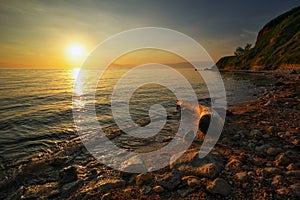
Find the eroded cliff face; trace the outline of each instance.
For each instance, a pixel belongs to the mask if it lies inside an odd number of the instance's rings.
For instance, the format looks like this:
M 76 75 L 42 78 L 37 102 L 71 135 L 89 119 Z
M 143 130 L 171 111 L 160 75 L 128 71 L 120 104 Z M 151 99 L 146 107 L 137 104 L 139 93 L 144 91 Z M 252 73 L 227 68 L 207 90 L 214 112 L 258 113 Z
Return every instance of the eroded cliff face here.
M 270 69 L 287 68 L 300 68 L 300 6 L 299 6 L 275 18 L 265 25 L 261 31 L 259 31 L 256 42 L 254 47 L 242 55 L 238 56 L 229 56 L 221 58 L 217 63 L 218 69 L 261 69 L 266 70 Z

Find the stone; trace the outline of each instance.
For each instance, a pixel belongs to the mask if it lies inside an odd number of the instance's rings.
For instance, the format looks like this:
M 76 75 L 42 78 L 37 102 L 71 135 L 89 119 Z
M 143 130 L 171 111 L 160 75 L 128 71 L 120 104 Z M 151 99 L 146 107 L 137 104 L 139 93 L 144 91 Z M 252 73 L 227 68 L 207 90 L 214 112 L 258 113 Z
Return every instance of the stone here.
M 263 144 L 263 145 L 255 147 L 255 152 L 259 155 L 264 155 L 265 154 L 267 149 L 269 148 L 269 144 Z
M 241 168 L 242 164 L 242 162 L 240 160 L 236 159 L 231 159 L 226 165 L 226 169 L 235 170 Z
M 275 166 L 288 166 L 286 165 L 290 164 L 291 160 L 285 153 L 283 153 L 279 154 L 276 158 L 276 160 L 274 162 Z
M 111 193 L 107 193 L 103 195 L 102 194 L 101 200 L 110 200 L 111 198 Z
M 83 181 L 81 180 L 77 180 L 77 181 L 69 183 L 66 184 L 62 186 L 61 192 L 61 196 L 64 198 L 66 198 L 73 194 L 76 191 L 80 188 L 82 187 L 83 183 Z
M 247 180 L 248 176 L 247 178 L 247 172 L 238 172 L 240 173 L 236 173 L 236 177 L 239 181 L 243 182 Z
M 213 194 L 219 194 L 223 196 L 227 196 L 229 195 L 231 191 L 231 187 L 224 179 L 220 178 L 217 178 L 206 187 L 207 191 Z
M 182 189 L 178 189 L 177 192 L 181 197 L 184 197 L 188 195 L 191 190 L 191 188 L 180 188 Z
M 295 164 L 293 163 L 289 164 L 286 168 L 286 169 L 291 170 L 296 170 L 300 169 L 300 163 Z
M 187 185 L 192 188 L 196 187 L 196 186 L 200 185 L 200 180 L 196 178 L 192 177 L 191 177 L 187 179 Z
M 263 169 L 262 172 L 263 176 L 273 175 L 277 174 L 275 175 L 280 174 L 283 172 L 279 169 L 274 167 L 267 167 Z
M 173 171 L 173 172 L 163 174 L 163 175 L 158 176 L 156 180 L 158 184 L 162 185 L 163 187 L 168 189 L 171 190 L 175 188 L 180 184 L 182 176 L 182 173 L 177 171 Z
M 280 188 L 275 191 L 280 195 L 286 195 L 287 194 L 287 190 L 284 186 L 283 188 Z
M 255 129 L 251 130 L 249 134 L 250 138 L 259 137 L 257 136 L 262 136 L 262 134 L 259 130 Z
M 289 193 L 290 193 L 295 196 L 300 197 L 300 183 L 296 183 L 294 184 L 289 186 Z
M 286 176 L 289 177 L 293 176 L 291 177 L 297 177 L 295 178 L 300 179 L 300 170 L 292 170 L 287 172 L 286 171 Z
M 282 149 L 280 148 L 269 147 L 266 152 L 267 154 L 267 155 L 271 156 L 275 156 L 282 152 Z
M 59 180 L 60 184 L 63 184 L 75 181 L 77 180 L 77 171 L 76 167 L 72 166 L 70 166 L 63 168 L 59 173 Z
M 145 195 L 151 192 L 151 190 L 152 190 L 150 186 L 143 186 L 140 190 L 141 194 Z
M 201 167 L 197 168 L 194 172 L 195 175 L 200 176 L 206 177 L 209 178 L 213 178 L 217 176 L 221 170 L 220 169 L 216 164 L 212 163 L 207 163 L 209 164 L 206 164 Z
M 170 168 L 173 170 L 179 171 L 184 175 L 192 175 L 203 176 L 212 178 L 216 176 L 221 170 L 223 164 L 223 160 L 221 156 L 218 154 L 211 153 L 202 158 L 199 157 L 199 150 L 195 149 L 193 149 L 188 151 L 183 155 L 179 158 L 173 162 L 171 162 L 171 164 Z M 174 160 L 173 156 L 170 161 Z M 174 155 L 176 159 L 178 156 Z
M 137 155 L 137 156 L 130 157 L 129 159 L 122 163 L 122 166 L 120 168 L 121 171 L 132 173 L 140 173 L 147 172 L 146 166 L 145 165 L 142 159 Z
M 120 179 L 107 179 L 103 180 L 99 180 L 93 187 L 93 190 L 96 191 L 100 192 L 105 191 L 106 191 L 116 188 L 121 188 L 125 186 L 126 182 L 124 180 Z
M 21 199 L 23 192 L 24 194 L 25 188 L 24 186 L 21 186 L 16 192 L 10 195 L 7 199 L 12 200 L 17 200 Z
M 273 179 L 273 181 L 271 183 L 272 186 L 275 186 L 282 185 L 284 181 L 284 178 L 280 175 L 276 175 Z
M 145 174 L 138 174 L 136 177 L 136 184 L 138 185 L 142 185 L 146 183 L 151 181 L 153 178 L 152 174 L 151 173 L 147 173 Z
M 164 192 L 164 188 L 162 186 L 158 185 L 157 185 L 153 187 L 153 191 L 156 193 L 160 193 Z

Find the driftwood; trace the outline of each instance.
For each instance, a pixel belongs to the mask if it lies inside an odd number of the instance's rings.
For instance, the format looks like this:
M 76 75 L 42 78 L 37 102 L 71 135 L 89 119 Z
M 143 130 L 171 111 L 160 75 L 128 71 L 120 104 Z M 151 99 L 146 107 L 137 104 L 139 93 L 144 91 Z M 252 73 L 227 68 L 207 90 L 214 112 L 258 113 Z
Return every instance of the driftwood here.
M 206 134 L 209 127 L 212 115 L 213 114 L 210 108 L 206 106 L 200 104 L 196 105 L 199 107 L 199 114 L 198 112 L 199 118 L 199 129 L 202 133 Z M 195 105 L 190 103 L 191 102 L 185 101 L 178 101 L 176 104 L 176 108 L 178 111 L 182 109 L 182 107 L 184 107 L 191 110 L 196 110 L 195 107 Z

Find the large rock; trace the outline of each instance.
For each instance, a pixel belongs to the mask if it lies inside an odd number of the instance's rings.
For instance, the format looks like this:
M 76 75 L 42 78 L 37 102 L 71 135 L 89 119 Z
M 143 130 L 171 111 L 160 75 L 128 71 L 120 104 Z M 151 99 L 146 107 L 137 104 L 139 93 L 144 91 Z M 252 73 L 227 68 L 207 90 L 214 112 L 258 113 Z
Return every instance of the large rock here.
M 83 181 L 81 180 L 77 180 L 77 181 L 65 184 L 66 185 L 62 186 L 61 192 L 61 196 L 64 198 L 71 196 L 72 194 L 80 188 L 82 187 L 83 183 Z
M 159 185 L 163 186 L 163 187 L 168 189 L 171 190 L 175 188 L 180 184 L 182 176 L 182 173 L 177 171 L 173 171 L 173 172 L 163 174 L 163 175 L 158 176 L 156 180 Z
M 231 187 L 225 180 L 221 178 L 218 178 L 216 179 L 208 185 L 206 189 L 211 193 L 215 194 L 219 194 L 223 196 L 227 196 L 229 195 L 231 191 Z
M 151 173 L 147 173 L 145 174 L 138 174 L 136 177 L 136 184 L 138 185 L 142 185 L 146 183 L 151 181 L 153 179 L 153 175 Z
M 76 167 L 72 166 L 67 166 L 69 167 L 66 167 L 59 172 L 59 180 L 60 184 L 63 184 L 75 181 L 77 180 L 77 171 Z
M 221 170 L 223 166 L 223 160 L 221 156 L 219 154 L 213 153 L 208 154 L 206 157 L 202 158 L 199 157 L 199 151 L 196 149 L 191 149 L 183 154 L 181 157 L 171 164 L 170 168 L 173 170 L 176 170 L 181 172 L 185 175 L 193 175 L 202 176 L 206 177 L 211 178 L 215 177 Z M 171 159 L 171 162 L 178 156 L 174 155 Z

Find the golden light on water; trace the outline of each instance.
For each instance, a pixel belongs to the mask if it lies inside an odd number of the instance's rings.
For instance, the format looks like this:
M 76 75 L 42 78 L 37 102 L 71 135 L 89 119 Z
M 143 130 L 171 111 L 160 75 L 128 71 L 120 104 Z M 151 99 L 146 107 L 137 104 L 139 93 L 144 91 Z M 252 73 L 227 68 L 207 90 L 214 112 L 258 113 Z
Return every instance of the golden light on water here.
M 74 80 L 76 80 L 80 71 L 80 68 L 75 68 L 73 69 L 72 70 L 72 76 Z

